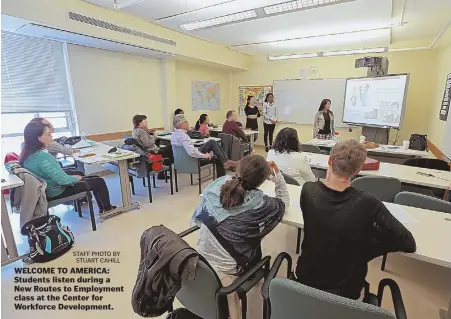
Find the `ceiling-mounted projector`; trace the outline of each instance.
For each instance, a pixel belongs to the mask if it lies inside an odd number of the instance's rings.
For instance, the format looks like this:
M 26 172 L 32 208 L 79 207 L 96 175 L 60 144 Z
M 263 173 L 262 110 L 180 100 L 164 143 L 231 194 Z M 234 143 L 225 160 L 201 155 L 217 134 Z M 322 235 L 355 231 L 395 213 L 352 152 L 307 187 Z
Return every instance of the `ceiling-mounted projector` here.
M 388 68 L 389 62 L 387 58 L 388 57 L 363 57 L 365 58 L 356 59 L 355 62 L 355 68 L 364 68 L 364 67 L 368 68 L 368 76 L 378 76 L 387 75 L 388 73 Z

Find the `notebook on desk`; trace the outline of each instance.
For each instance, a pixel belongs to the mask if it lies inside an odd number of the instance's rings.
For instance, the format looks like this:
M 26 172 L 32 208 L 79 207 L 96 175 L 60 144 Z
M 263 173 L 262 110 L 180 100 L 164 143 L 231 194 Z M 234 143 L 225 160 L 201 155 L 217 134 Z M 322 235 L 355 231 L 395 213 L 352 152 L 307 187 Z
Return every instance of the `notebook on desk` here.
M 72 146 L 73 149 L 80 149 L 90 147 L 92 147 L 92 145 L 86 141 L 84 140 L 82 140 Z

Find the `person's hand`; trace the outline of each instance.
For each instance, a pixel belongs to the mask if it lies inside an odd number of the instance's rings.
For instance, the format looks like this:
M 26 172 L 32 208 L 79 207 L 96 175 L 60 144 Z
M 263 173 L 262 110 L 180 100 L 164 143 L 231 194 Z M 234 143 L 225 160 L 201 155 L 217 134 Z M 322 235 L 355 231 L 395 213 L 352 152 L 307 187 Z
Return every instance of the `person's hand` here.
M 150 129 L 148 130 L 150 134 L 154 134 L 155 132 L 155 130 L 154 129 Z
M 205 153 L 204 155 L 204 159 L 211 159 L 211 157 L 212 157 L 210 153 Z
M 272 120 L 272 122 L 271 120 L 272 124 L 276 124 L 277 122 L 277 120 Z
M 271 175 L 275 176 L 273 175 L 275 174 L 273 173 L 278 174 L 280 171 L 277 165 L 274 161 L 268 161 L 268 166 L 269 166 L 271 171 Z
M 79 181 L 83 179 L 83 176 L 77 175 L 72 175 L 79 180 Z

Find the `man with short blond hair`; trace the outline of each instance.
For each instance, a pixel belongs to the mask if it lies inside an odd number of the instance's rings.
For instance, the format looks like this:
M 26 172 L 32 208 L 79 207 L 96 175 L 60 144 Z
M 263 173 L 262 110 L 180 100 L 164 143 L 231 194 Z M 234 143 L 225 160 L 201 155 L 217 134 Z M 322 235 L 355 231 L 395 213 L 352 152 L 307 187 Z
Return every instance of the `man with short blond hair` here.
M 329 167 L 325 181 L 309 182 L 304 184 L 301 193 L 301 208 L 304 220 L 304 228 L 305 234 L 302 246 L 302 253 L 298 260 L 296 270 L 296 277 L 299 282 L 312 287 L 348 298 L 355 299 L 361 299 L 368 267 L 367 263 L 372 259 L 386 253 L 399 251 L 411 253 L 416 252 L 416 243 L 411 233 L 395 218 L 391 214 L 382 202 L 370 194 L 363 192 L 351 186 L 351 178 L 357 175 L 361 169 L 366 159 L 367 151 L 361 144 L 354 140 L 338 142 L 332 149 L 329 159 Z

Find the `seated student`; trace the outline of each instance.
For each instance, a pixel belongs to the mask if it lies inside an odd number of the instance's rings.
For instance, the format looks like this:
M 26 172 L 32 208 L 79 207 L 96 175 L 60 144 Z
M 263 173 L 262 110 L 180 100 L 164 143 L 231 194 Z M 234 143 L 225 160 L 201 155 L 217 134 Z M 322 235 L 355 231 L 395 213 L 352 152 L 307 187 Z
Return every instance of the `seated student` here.
M 173 123 L 174 127 L 174 131 L 171 136 L 171 144 L 174 146 L 183 146 L 189 156 L 202 159 L 209 160 L 212 158 L 212 152 L 216 157 L 216 162 L 217 176 L 220 177 L 225 175 L 225 168 L 232 166 L 234 166 L 235 162 L 229 160 L 226 154 L 219 144 L 215 140 L 210 140 L 206 142 L 199 148 L 194 147 L 192 142 L 187 133 L 189 129 L 189 124 L 182 113 L 174 117 Z
M 308 181 L 316 181 L 316 178 L 311 169 L 308 158 L 300 152 L 298 135 L 296 130 L 292 128 L 283 128 L 277 135 L 272 149 L 268 153 L 267 160 L 276 162 L 282 172 L 294 178 L 301 186 Z
M 288 190 L 284 179 L 277 166 L 274 162 L 268 162 L 262 157 L 258 155 L 250 155 L 241 159 L 238 164 L 235 177 L 225 176 L 214 181 L 204 190 L 199 204 L 193 216 L 193 222 L 200 226 L 198 245 L 198 251 L 209 263 L 214 268 L 223 284 L 230 285 L 236 277 L 244 273 L 262 259 L 261 242 L 281 221 L 286 209 L 290 203 Z M 259 188 L 269 177 L 275 184 L 275 197 L 266 196 Z M 239 303 L 237 297 L 232 295 L 229 299 L 230 318 L 239 318 Z
M 19 162 L 22 166 L 43 180 L 47 183 L 46 195 L 52 199 L 62 198 L 86 191 L 86 183 L 88 184 L 95 197 L 98 206 L 101 212 L 108 211 L 116 207 L 111 205 L 108 189 L 104 180 L 97 176 L 84 177 L 79 175 L 74 175 L 70 176 L 63 171 L 55 158 L 48 153 L 45 148 L 52 143 L 52 134 L 49 126 L 39 123 L 30 123 L 25 127 L 24 134 L 25 145 L 20 155 Z M 51 189 L 52 187 L 68 185 L 65 187 Z M 80 184 L 79 180 L 85 182 Z
M 158 147 L 156 144 L 156 138 L 153 134 L 154 132 L 148 128 L 147 116 L 143 115 L 135 115 L 132 120 L 133 122 L 134 128 L 132 132 L 132 136 L 141 146 L 143 148 L 148 151 L 158 151 Z
M 174 113 L 174 117 L 180 114 L 184 115 L 184 111 L 181 109 L 179 108 L 175 110 Z
M 302 253 L 297 262 L 296 277 L 299 282 L 312 287 L 348 298 L 355 299 L 363 298 L 362 294 L 368 269 L 367 263 L 374 258 L 386 253 L 399 251 L 411 253 L 416 252 L 416 244 L 412 235 L 389 211 L 382 202 L 370 194 L 358 190 L 351 186 L 351 178 L 359 172 L 365 161 L 367 151 L 361 144 L 354 140 L 338 142 L 331 151 L 329 161 L 329 167 L 325 181 L 309 182 L 305 183 L 301 192 L 301 208 L 304 220 L 304 229 L 305 235 L 302 245 Z
M 210 135 L 209 130 L 208 123 L 209 125 L 209 119 L 207 114 L 201 114 L 201 115 L 195 126 L 195 130 L 200 132 L 203 135 L 207 137 Z
M 75 153 L 81 152 L 80 151 L 80 150 L 69 148 L 55 141 L 53 141 L 48 145 L 47 144 L 46 148 L 51 155 L 55 157 L 59 154 L 62 154 L 67 156 L 71 156 Z M 40 123 L 44 125 L 46 125 L 50 128 L 52 135 L 54 131 L 54 128 L 52 124 L 47 120 L 43 118 L 35 118 L 30 121 L 30 123 Z
M 232 110 L 229 110 L 226 114 L 226 120 L 223 125 L 222 132 L 228 134 L 232 135 L 239 138 L 243 141 L 247 141 L 248 140 L 243 130 L 238 126 L 237 121 L 237 115 L 236 111 Z

